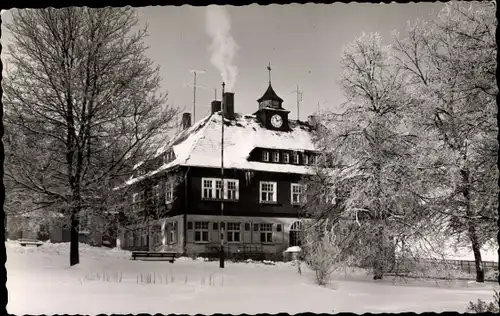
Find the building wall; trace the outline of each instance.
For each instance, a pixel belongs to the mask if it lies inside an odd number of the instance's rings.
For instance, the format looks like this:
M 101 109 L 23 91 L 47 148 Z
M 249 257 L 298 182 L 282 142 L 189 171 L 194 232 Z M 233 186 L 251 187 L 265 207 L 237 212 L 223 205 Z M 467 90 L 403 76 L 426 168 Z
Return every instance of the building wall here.
M 221 200 L 202 200 L 202 178 L 220 178 L 220 169 L 212 168 L 192 168 L 176 169 L 176 174 L 186 174 L 182 182 L 178 183 L 175 192 L 175 200 L 164 214 L 167 222 L 177 222 L 177 239 L 175 243 L 167 244 L 165 250 L 194 256 L 217 252 L 220 246 L 220 223 L 235 222 L 241 222 L 240 243 L 225 243 L 225 250 L 228 254 L 241 253 L 258 253 L 270 255 L 279 255 L 289 246 L 289 238 L 290 226 L 296 221 L 300 214 L 300 206 L 291 204 L 291 183 L 299 183 L 303 176 L 296 174 L 257 172 L 247 172 L 243 170 L 225 169 L 225 179 L 239 179 L 239 201 L 225 201 L 224 206 L 224 216 L 221 216 Z M 125 235 L 126 230 L 122 230 L 120 241 L 122 248 L 130 250 L 160 250 L 158 240 L 161 239 L 158 229 L 152 228 Z M 260 181 L 277 181 L 277 203 L 271 204 L 260 204 Z M 194 224 L 197 221 L 209 222 L 209 242 L 195 242 L 195 233 Z M 261 243 L 260 238 L 260 231 L 254 231 L 254 223 L 258 228 L 261 223 L 271 223 L 273 228 L 273 243 Z M 160 183 L 160 189 L 163 193 L 162 183 L 172 175 L 164 174 L 136 185 L 134 191 L 146 189 L 146 197 L 154 184 Z M 250 224 L 250 230 L 246 230 L 245 224 Z M 159 220 L 155 225 L 160 225 L 163 220 Z M 281 231 L 276 230 L 281 224 Z M 193 226 L 189 230 L 188 223 Z M 213 227 L 215 222 L 219 227 Z M 183 214 L 186 214 L 186 222 Z
M 183 253 L 184 237 L 184 223 L 182 214 L 158 220 L 152 223 L 147 227 L 128 226 L 119 229 L 119 236 L 121 248 L 127 250 L 172 251 L 178 253 Z M 171 224 L 175 223 L 176 227 L 174 234 L 174 241 L 170 240 L 169 236 Z M 162 224 L 165 220 L 165 245 L 163 245 L 163 237 L 161 229 Z
M 289 241 L 290 229 L 293 223 L 300 220 L 297 218 L 241 216 L 200 215 L 189 214 L 186 221 L 192 223 L 192 229 L 187 229 L 186 251 L 187 255 L 205 255 L 211 253 L 216 253 L 220 247 L 220 223 L 224 223 L 226 229 L 228 222 L 237 222 L 241 223 L 240 238 L 240 242 L 228 242 L 226 233 L 224 237 L 224 241 L 225 251 L 230 254 L 251 254 L 260 253 L 281 256 L 282 252 L 290 246 Z M 205 222 L 208 222 L 209 238 L 208 242 L 195 242 L 195 221 Z M 272 224 L 272 243 L 262 243 L 260 237 L 260 230 L 255 231 L 254 227 L 262 223 L 267 223 Z M 281 225 L 281 231 L 277 231 L 277 225 Z M 249 224 L 249 230 L 246 230 L 245 224 Z M 217 229 L 214 229 L 214 223 L 217 223 Z
M 246 172 L 242 170 L 229 169 L 224 171 L 224 175 L 226 179 L 239 179 L 239 201 L 228 201 L 224 203 L 224 215 L 247 216 L 280 217 L 298 217 L 300 212 L 300 206 L 291 205 L 291 183 L 297 183 L 301 181 L 301 176 L 297 174 L 271 173 L 263 172 Z M 192 168 L 189 176 L 190 180 L 189 203 L 187 210 L 188 214 L 201 214 L 216 215 L 220 214 L 220 201 L 215 200 L 211 201 L 202 199 L 202 178 L 220 178 L 220 170 L 207 168 Z M 277 203 L 273 204 L 261 204 L 259 199 L 260 189 L 260 181 L 272 181 L 277 182 Z

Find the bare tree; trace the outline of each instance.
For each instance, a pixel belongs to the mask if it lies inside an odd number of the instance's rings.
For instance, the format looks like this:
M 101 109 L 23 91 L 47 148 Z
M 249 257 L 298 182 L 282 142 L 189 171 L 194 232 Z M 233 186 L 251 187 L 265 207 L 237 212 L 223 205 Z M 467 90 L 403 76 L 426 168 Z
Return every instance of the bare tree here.
M 429 136 L 435 146 L 428 162 L 429 172 L 436 184 L 442 187 L 447 194 L 435 199 L 429 199 L 429 203 L 435 204 L 437 210 L 448 219 L 447 234 L 455 237 L 458 242 L 465 235 L 474 254 L 477 274 L 476 280 L 483 283 L 484 277 L 480 248 L 495 236 L 496 209 L 498 204 L 498 171 L 496 167 L 498 145 L 495 139 L 498 129 L 495 120 L 496 105 L 495 98 L 498 91 L 495 77 L 497 48 L 495 40 L 496 19 L 494 13 L 496 4 L 486 2 L 467 6 L 460 4 L 449 4 L 441 11 L 437 20 L 432 22 L 419 21 L 409 25 L 407 38 L 403 39 L 395 38 L 396 48 L 398 52 L 397 65 L 408 77 L 412 88 L 408 90 L 419 103 L 416 122 Z
M 87 212 L 99 212 L 105 207 L 114 186 L 130 173 L 134 164 L 149 157 L 153 152 L 153 137 L 170 127 L 176 112 L 167 103 L 166 94 L 159 93 L 160 83 L 159 70 L 145 54 L 146 48 L 143 41 L 147 33 L 146 29 L 137 29 L 138 18 L 132 8 L 104 8 L 100 9 L 71 7 L 59 9 L 20 10 L 13 12 L 12 22 L 6 26 L 13 39 L 8 48 L 7 62 L 10 68 L 3 83 L 8 152 L 6 178 L 10 190 L 27 200 L 37 208 L 62 212 L 70 218 L 71 230 L 70 265 L 79 264 L 78 240 L 79 216 Z
M 157 248 L 164 243 L 160 240 L 156 243 L 154 236 L 159 236 L 161 231 L 162 223 L 161 219 L 166 217 L 175 201 L 177 195 L 175 192 L 179 189 L 179 185 L 185 181 L 185 175 L 182 173 L 170 173 L 158 175 L 150 176 L 146 174 L 133 185 L 117 187 L 116 193 L 121 202 L 115 208 L 120 211 L 124 220 L 122 223 L 122 230 L 128 234 L 147 236 L 147 248 Z M 164 232 L 167 233 L 170 228 L 164 227 Z M 134 201 L 133 195 L 137 197 Z

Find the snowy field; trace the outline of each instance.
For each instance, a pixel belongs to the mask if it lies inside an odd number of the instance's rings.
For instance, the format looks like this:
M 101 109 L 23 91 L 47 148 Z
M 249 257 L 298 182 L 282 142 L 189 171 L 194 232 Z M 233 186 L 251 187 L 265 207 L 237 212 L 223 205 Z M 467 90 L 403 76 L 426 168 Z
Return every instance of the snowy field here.
M 26 248 L 7 241 L 8 303 L 7 310 L 13 314 L 53 314 L 146 313 L 173 313 L 202 314 L 225 313 L 237 314 L 313 312 L 317 313 L 348 312 L 358 313 L 369 312 L 394 312 L 455 311 L 464 312 L 469 301 L 475 301 L 479 298 L 488 301 L 492 301 L 493 289 L 499 288 L 496 283 L 477 284 L 471 281 L 410 280 L 406 282 L 389 277 L 382 281 L 374 281 L 368 276 L 358 271 L 347 274 L 341 273 L 334 275 L 331 286 L 323 287 L 314 285 L 312 272 L 302 267 L 302 275 L 298 274 L 296 267 L 289 263 L 277 263 L 273 265 L 258 263 L 226 263 L 226 269 L 219 269 L 218 262 L 205 262 L 188 258 L 180 258 L 173 264 L 166 262 L 130 261 L 130 252 L 91 247 L 81 244 L 81 265 L 69 268 L 69 244 L 45 244 L 38 248 Z

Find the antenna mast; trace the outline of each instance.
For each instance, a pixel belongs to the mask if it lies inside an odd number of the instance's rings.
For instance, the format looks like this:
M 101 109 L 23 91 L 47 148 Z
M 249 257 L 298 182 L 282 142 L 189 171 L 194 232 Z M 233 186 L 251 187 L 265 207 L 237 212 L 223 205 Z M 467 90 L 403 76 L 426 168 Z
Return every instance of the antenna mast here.
M 197 86 L 196 84 L 197 78 L 197 74 L 203 74 L 207 71 L 203 70 L 189 70 L 194 74 L 193 93 L 193 125 L 196 121 L 196 90 Z
M 225 215 L 224 214 L 224 175 L 224 109 L 226 105 L 224 103 L 224 98 L 222 96 L 221 109 L 221 166 L 221 202 L 220 206 L 221 212 L 221 216 Z M 225 258 L 224 253 L 224 228 L 220 226 L 220 264 L 220 268 L 224 268 L 224 262 Z M 224 96 L 225 84 L 223 81 L 222 86 L 222 95 Z
M 300 102 L 302 101 L 302 97 L 303 91 L 302 92 L 299 88 L 299 86 L 297 83 L 297 87 L 296 90 L 293 90 L 292 93 L 296 93 L 297 111 L 297 120 L 298 122 L 300 118 L 299 115 Z

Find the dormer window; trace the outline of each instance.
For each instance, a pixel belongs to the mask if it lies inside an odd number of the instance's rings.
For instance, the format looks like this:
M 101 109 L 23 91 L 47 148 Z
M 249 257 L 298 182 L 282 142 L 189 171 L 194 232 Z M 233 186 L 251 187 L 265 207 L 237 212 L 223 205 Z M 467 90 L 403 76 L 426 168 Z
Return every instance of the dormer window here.
M 309 156 L 305 154 L 303 155 L 304 163 L 304 164 L 309 165 L 310 161 Z
M 294 153 L 293 156 L 293 163 L 295 164 L 299 164 L 299 155 L 298 153 Z
M 262 154 L 262 160 L 266 162 L 270 161 L 269 160 L 269 152 L 267 151 L 263 151 Z
M 289 153 L 284 153 L 283 156 L 283 162 L 285 163 L 289 163 L 290 157 Z
M 279 162 L 279 153 L 277 152 L 273 152 L 272 155 L 272 161 L 275 162 Z

